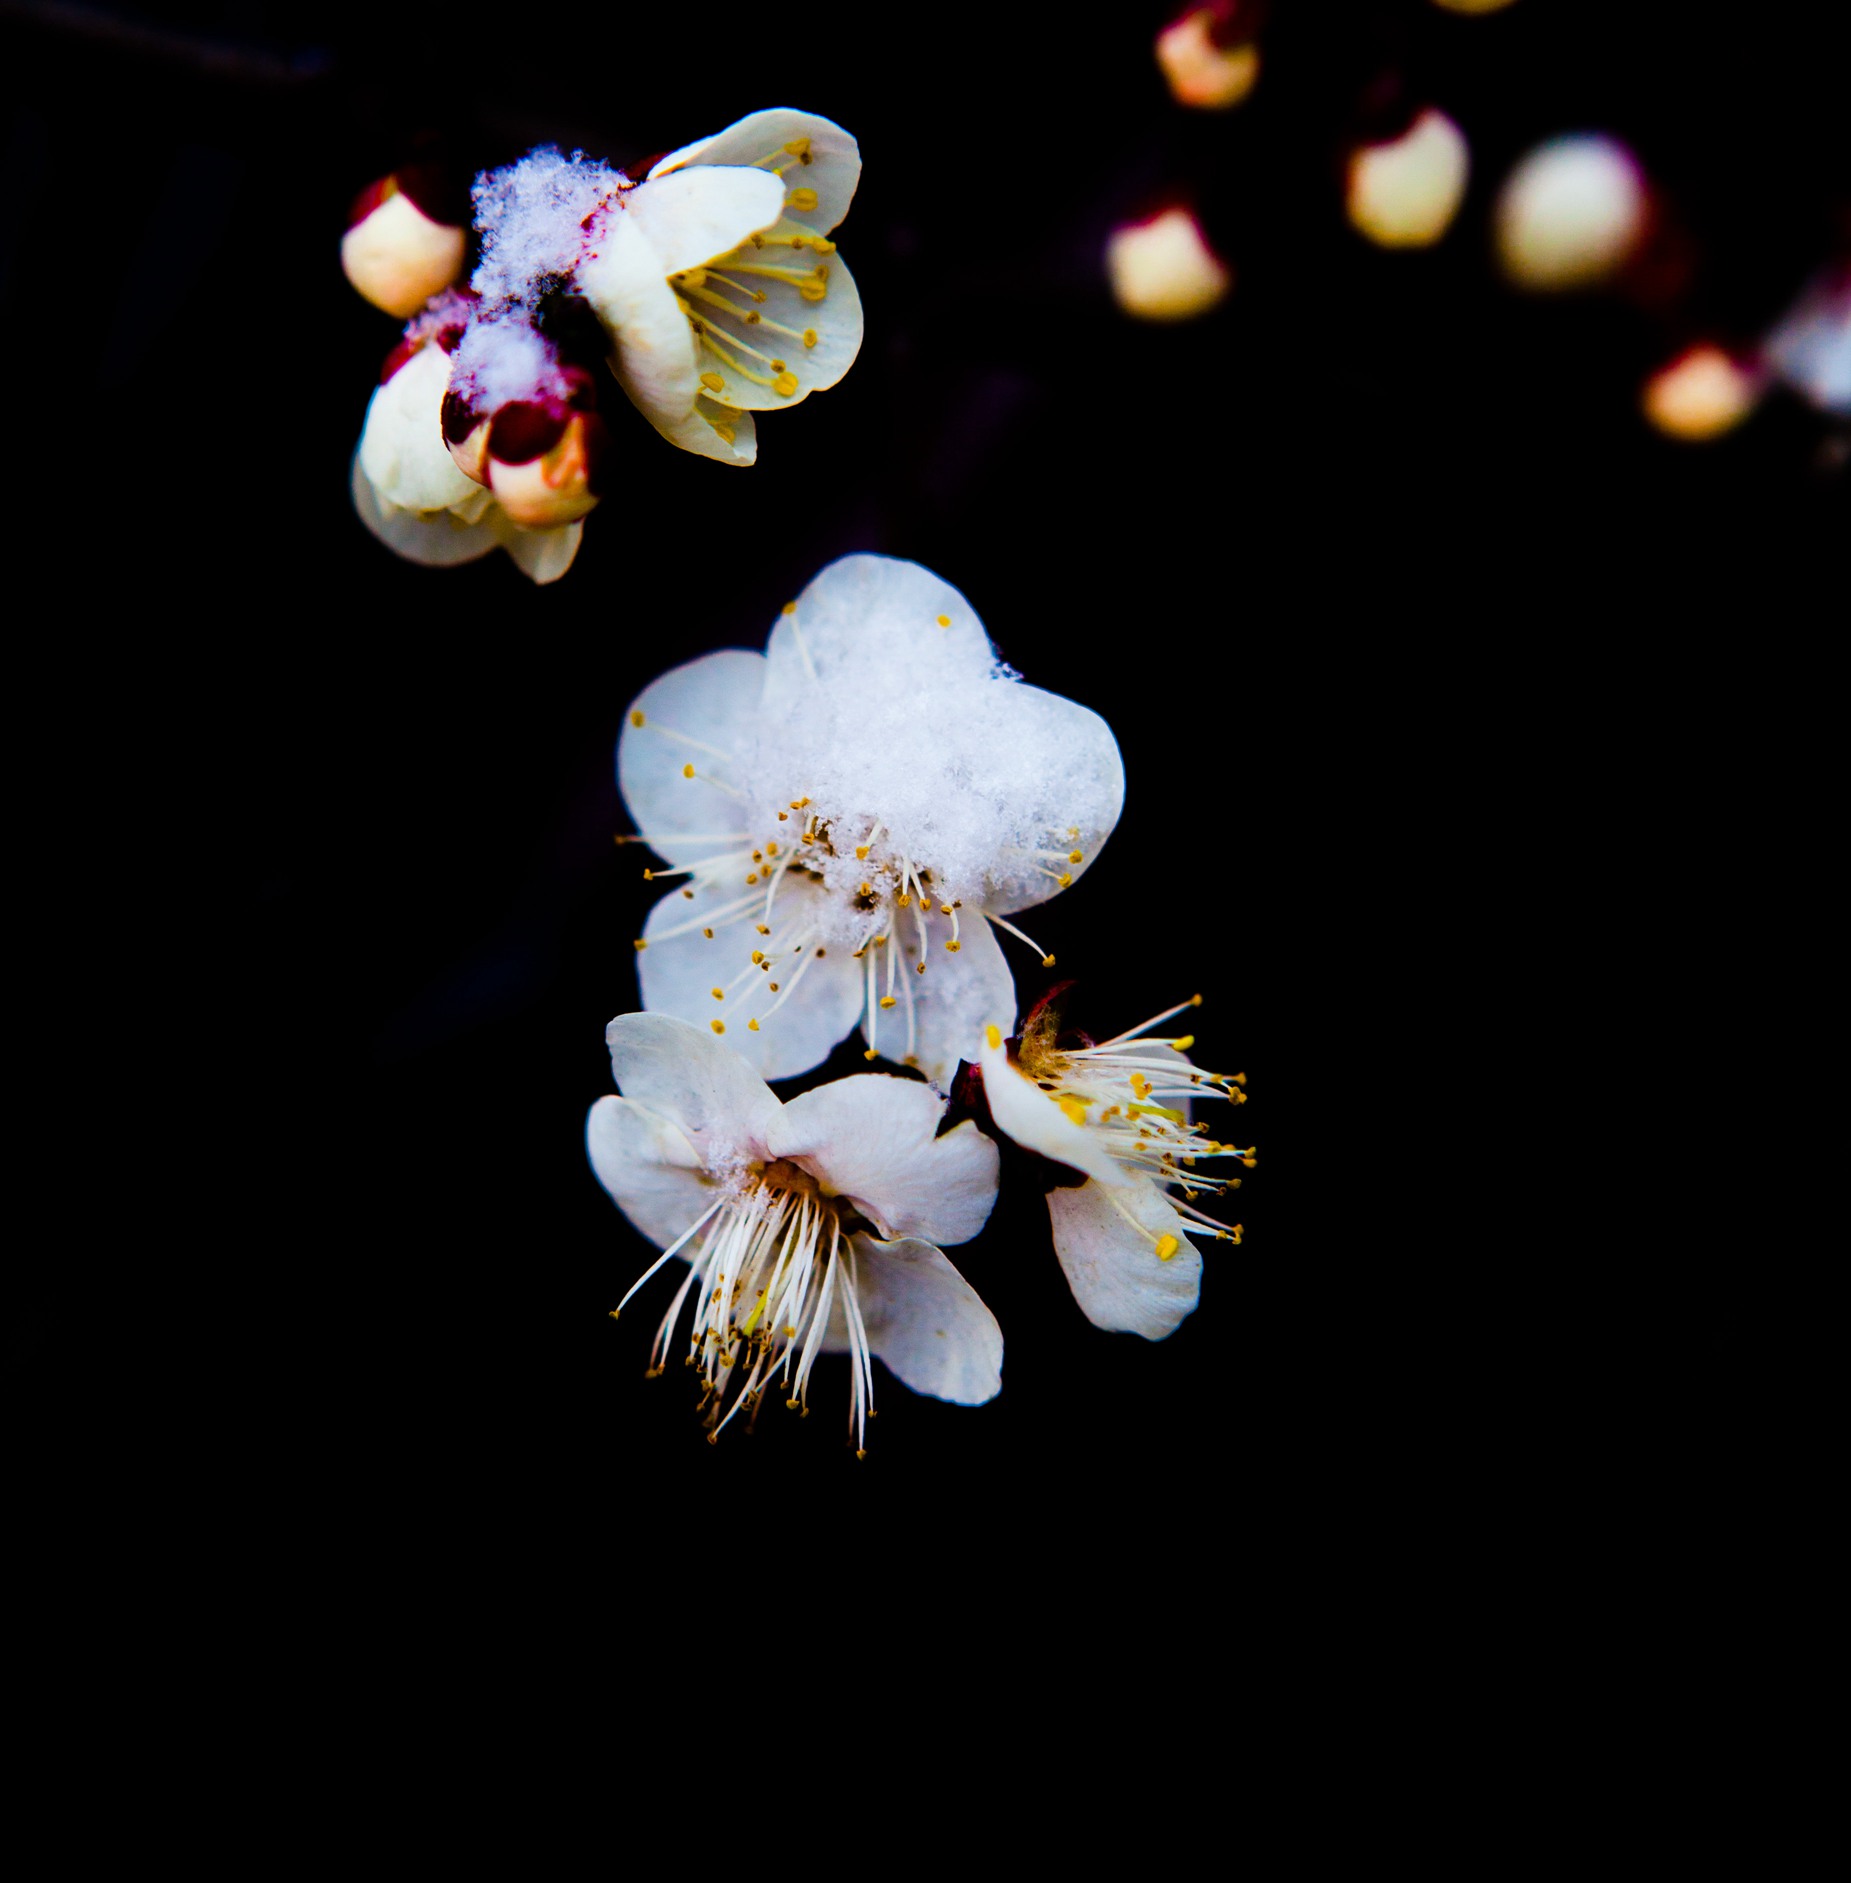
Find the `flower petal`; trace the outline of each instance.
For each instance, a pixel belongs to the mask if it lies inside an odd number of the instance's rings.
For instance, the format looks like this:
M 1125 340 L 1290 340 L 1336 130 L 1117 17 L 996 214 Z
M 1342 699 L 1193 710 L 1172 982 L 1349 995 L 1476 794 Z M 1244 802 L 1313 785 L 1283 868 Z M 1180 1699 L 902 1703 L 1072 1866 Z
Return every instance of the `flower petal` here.
M 976 1292 L 936 1246 L 912 1237 L 885 1242 L 859 1233 L 853 1239 L 859 1281 L 858 1300 L 871 1351 L 911 1390 L 958 1404 L 981 1404 L 1000 1391 L 1003 1338 L 997 1322 Z
M 1006 1035 L 1014 1031 L 1015 993 L 1011 971 L 988 924 L 973 910 L 960 920 L 959 949 L 954 955 L 943 946 L 953 933 L 950 920 L 935 909 L 927 918 L 926 974 L 915 973 L 915 925 L 901 916 L 896 929 L 911 958 L 897 978 L 907 991 L 900 997 L 912 1007 L 913 1041 L 909 1060 L 941 1091 L 948 1091 L 961 1059 L 971 1058 L 992 1023 Z M 870 1044 L 892 1059 L 905 1053 L 906 1015 L 904 1006 L 879 1018 L 876 1035 L 869 1036 L 865 1014 L 862 1029 Z
M 1124 771 L 1116 741 L 1108 725 L 1096 712 L 1065 698 L 1027 685 L 1012 687 L 1005 709 L 1011 725 L 1008 737 L 1016 749 L 1036 752 L 1042 762 L 1015 783 L 1007 798 L 1008 814 L 1023 824 L 1055 830 L 1081 857 L 1052 873 L 1025 859 L 1014 867 L 998 866 L 985 883 L 984 907 L 1007 915 L 1044 902 L 1080 876 L 1090 867 L 1117 823 L 1124 801 Z
M 715 1181 L 703 1171 L 700 1158 L 682 1132 L 665 1117 L 624 1097 L 605 1096 L 592 1105 L 587 1122 L 587 1151 L 597 1178 L 635 1227 L 659 1248 L 665 1248 L 693 1224 L 714 1199 Z
M 863 338 L 863 314 L 856 284 L 839 254 L 815 255 L 810 245 L 818 239 L 788 219 L 703 268 L 674 276 L 670 285 L 686 299 L 699 328 L 700 368 L 716 401 L 743 410 L 771 410 L 794 404 L 841 379 L 855 359 Z
M 1098 1135 L 1085 1124 L 1069 1117 L 1057 1101 L 1034 1082 L 1010 1059 L 1003 1043 L 992 1044 L 981 1034 L 977 1060 L 982 1070 L 985 1096 L 995 1126 L 1020 1146 L 1081 1171 L 1109 1186 L 1123 1186 L 1135 1180 L 1110 1155 Z
M 742 1059 L 708 1031 L 660 1013 L 630 1013 L 612 1019 L 606 1033 L 614 1074 L 625 1097 L 659 1114 L 676 1126 L 711 1172 L 735 1158 L 761 1155 L 766 1136 L 779 1111 L 779 1101 Z
M 888 1075 L 849 1076 L 800 1095 L 785 1104 L 766 1147 L 775 1155 L 797 1161 L 817 1177 L 827 1194 L 848 1196 L 887 1236 L 919 1236 L 939 1245 L 961 1243 L 976 1235 L 990 1216 L 997 1192 L 999 1157 L 994 1143 L 967 1121 L 941 1137 L 934 1136 L 944 1111 L 944 1100 L 927 1086 Z
M 355 510 L 370 533 L 401 557 L 428 566 L 449 566 L 471 561 L 489 553 L 498 544 L 497 515 L 493 512 L 471 523 L 446 510 L 424 513 L 385 504 L 376 494 L 357 453 L 352 465 L 351 492 Z
M 678 447 L 729 465 L 748 466 L 756 461 L 755 424 L 751 414 L 716 404 L 704 394 L 697 398 L 695 409 L 680 421 L 664 421 L 645 413 L 660 434 Z
M 755 925 L 764 919 L 761 899 L 740 912 L 743 893 L 733 887 L 701 886 L 690 899 L 673 892 L 654 908 L 646 923 L 637 973 L 644 1004 L 652 1013 L 675 1015 L 708 1031 L 716 1019 L 724 1026 L 726 1043 L 764 1079 L 783 1079 L 811 1070 L 853 1029 L 863 993 L 862 965 L 846 949 L 826 949 L 821 960 L 808 943 L 799 957 L 794 948 L 806 925 L 809 900 L 820 893 L 808 878 L 785 878 L 777 890 L 772 936 L 759 937 Z M 749 960 L 754 947 L 768 955 L 763 969 Z M 711 997 L 715 986 L 722 988 L 723 1001 Z M 701 931 L 709 925 L 715 932 L 711 941 Z
M 440 412 L 450 373 L 450 360 L 439 345 L 429 342 L 417 350 L 371 397 L 358 452 L 368 479 L 382 503 L 418 512 L 438 512 L 462 501 L 480 488 L 457 467 L 443 439 Z
M 788 108 L 773 108 L 750 114 L 726 129 L 662 157 L 650 172 L 650 181 L 691 164 L 778 166 L 787 193 L 804 187 L 816 193 L 816 205 L 808 210 L 792 204 L 788 213 L 825 235 L 845 217 L 857 186 L 861 166 L 857 141 L 840 126 L 821 116 Z M 794 142 L 808 145 L 801 154 L 788 150 Z
M 668 285 L 657 252 L 634 217 L 614 211 L 600 251 L 578 266 L 577 284 L 613 339 L 612 367 L 627 396 L 659 429 L 683 421 L 693 410 L 700 389 L 694 337 L 680 303 Z
M 1109 1331 L 1128 1331 L 1153 1340 L 1167 1337 L 1195 1308 L 1199 1299 L 1202 1257 L 1188 1238 L 1190 1225 L 1170 1207 L 1159 1188 L 1146 1180 L 1107 1194 L 1095 1183 L 1050 1191 L 1047 1196 L 1056 1252 L 1079 1307 L 1093 1324 Z M 1153 1237 L 1175 1236 L 1178 1248 L 1168 1261 L 1159 1258 L 1151 1241 L 1126 1222 L 1113 1203 L 1115 1197 Z
M 583 519 L 550 529 L 523 529 L 508 522 L 503 514 L 500 540 L 518 567 L 536 584 L 543 585 L 556 581 L 569 569 L 578 551 L 583 533 Z
M 618 782 L 627 810 L 658 853 L 675 865 L 698 862 L 750 847 L 744 835 L 742 807 L 731 789 L 739 784 L 730 754 L 753 747 L 767 664 L 761 654 L 727 649 L 677 667 L 648 686 L 627 712 L 617 751 Z M 676 841 L 683 834 L 706 835 L 741 830 L 739 842 Z M 687 765 L 695 765 L 696 777 L 685 776 Z
M 667 277 L 735 249 L 757 230 L 769 228 L 783 213 L 784 187 L 770 171 L 746 167 L 697 164 L 658 175 L 624 194 L 621 208 L 648 239 L 662 265 L 658 273 Z

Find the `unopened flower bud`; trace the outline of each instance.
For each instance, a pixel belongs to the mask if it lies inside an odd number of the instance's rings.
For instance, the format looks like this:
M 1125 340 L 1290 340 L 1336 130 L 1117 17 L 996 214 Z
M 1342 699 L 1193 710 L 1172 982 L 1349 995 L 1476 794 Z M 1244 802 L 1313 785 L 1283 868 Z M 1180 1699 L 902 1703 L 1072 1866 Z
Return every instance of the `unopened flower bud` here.
M 1372 242 L 1387 248 L 1425 247 L 1437 243 L 1449 228 L 1464 197 L 1469 171 L 1469 151 L 1463 134 L 1448 116 L 1434 108 L 1422 110 L 1401 135 L 1362 145 L 1351 154 L 1347 173 L 1346 210 L 1353 227 Z
M 1851 263 L 1839 263 L 1816 278 L 1766 339 L 1764 356 L 1774 373 L 1820 410 L 1840 416 L 1851 416 Z
M 1640 167 L 1623 145 L 1605 135 L 1581 134 L 1557 138 L 1532 149 L 1505 181 L 1496 207 L 1496 245 L 1503 272 L 1517 287 L 1555 292 L 1595 285 L 1614 275 L 1635 251 L 1646 228 L 1649 207 L 1647 189 Z
M 432 165 L 409 165 L 369 186 L 352 204 L 341 249 L 343 269 L 349 281 L 365 299 L 398 319 L 410 318 L 433 296 L 456 284 L 463 272 L 467 239 L 466 227 L 448 201 L 441 173 Z
M 1174 205 L 1143 221 L 1119 227 L 1109 238 L 1105 259 L 1113 293 L 1121 309 L 1136 318 L 1154 321 L 1174 321 L 1196 317 L 1222 302 L 1232 285 L 1232 272 L 1212 250 L 1195 215 L 1186 208 Z
M 1435 4 L 1449 12 L 1462 15 L 1480 15 L 1496 12 L 1511 4 L 1513 0 L 1434 0 Z
M 1686 442 L 1703 442 L 1720 436 L 1737 426 L 1754 409 L 1762 390 L 1760 377 L 1713 343 L 1692 346 L 1647 379 L 1640 404 L 1647 420 L 1667 436 Z
M 1176 102 L 1196 109 L 1224 109 L 1239 104 L 1252 90 L 1260 71 L 1260 54 L 1252 38 L 1259 24 L 1259 9 L 1249 0 L 1195 0 L 1156 37 L 1155 55 Z
M 598 502 L 598 476 L 608 448 L 608 432 L 595 407 L 595 392 L 589 375 L 575 372 L 577 382 L 565 397 L 544 396 L 503 406 L 488 424 L 485 481 L 513 522 L 529 529 L 553 528 L 585 516 Z

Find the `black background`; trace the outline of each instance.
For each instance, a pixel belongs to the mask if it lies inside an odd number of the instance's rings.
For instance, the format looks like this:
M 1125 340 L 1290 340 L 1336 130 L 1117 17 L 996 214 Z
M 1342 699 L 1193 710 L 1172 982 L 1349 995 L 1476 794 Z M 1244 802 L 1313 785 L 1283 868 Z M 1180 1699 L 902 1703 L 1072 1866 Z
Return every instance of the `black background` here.
M 1475 1497 L 1510 1461 L 1484 1415 L 1594 1256 L 1532 1266 L 1587 1196 L 1563 1141 L 1602 1117 L 1557 1117 L 1549 1149 L 1525 1140 L 1534 1090 L 1609 1034 L 1592 999 L 1654 858 L 1704 816 L 1718 672 L 1760 634 L 1810 620 L 1845 497 L 1819 418 L 1785 395 L 1713 447 L 1672 446 L 1637 418 L 1640 377 L 1693 336 L 1752 341 L 1847 230 L 1840 60 L 1815 5 L 1760 9 L 1713 37 L 1685 9 L 1526 1 L 1485 20 L 1385 3 L 1274 9 L 1259 90 L 1234 114 L 1186 114 L 1168 100 L 1137 8 L 1091 25 L 1051 7 L 909 8 L 904 46 L 880 46 L 874 9 L 822 5 L 774 19 L 547 10 L 479 44 L 431 12 L 331 33 L 313 8 L 3 9 L 10 120 L 6 295 L 27 516 L 16 550 L 57 586 L 35 606 L 60 655 L 57 807 L 75 812 L 53 868 L 96 898 L 73 938 L 82 987 L 60 1011 L 74 1134 L 148 1151 L 145 1182 L 86 1150 L 71 1194 L 134 1218 L 126 1247 L 82 1225 L 29 1258 L 15 1358 L 28 1449 L 63 1444 L 242 1486 L 277 1480 L 368 1512 L 460 1490 L 490 1512 L 517 1491 L 585 1512 L 769 1512 L 798 1495 L 954 1549 L 1043 1498 L 1103 1534 L 1221 1540 L 1230 1521 L 1288 1533 L 1332 1500 Z M 705 1444 L 686 1378 L 642 1379 L 653 1314 L 606 1315 L 647 1255 L 585 1166 L 583 1114 L 610 1083 L 602 1026 L 636 1001 L 630 941 L 650 904 L 612 776 L 621 710 L 655 674 L 717 646 L 760 647 L 779 603 L 851 549 L 914 557 L 959 586 L 1025 677 L 1105 713 L 1124 749 L 1127 810 L 1100 866 L 1028 924 L 1081 982 L 1072 1015 L 1104 1034 L 1199 989 L 1198 1059 L 1250 1075 L 1243 1247 L 1211 1246 L 1200 1310 L 1161 1345 L 1093 1330 L 1070 1301 L 1032 1188 L 1008 1189 L 983 1240 L 953 1254 L 1005 1328 L 1005 1391 L 985 1409 L 944 1408 L 885 1383 L 869 1461 L 841 1445 L 836 1361 L 803 1424 L 771 1408 L 753 1437 Z M 474 168 L 548 141 L 628 162 L 776 103 L 832 115 L 860 138 L 865 174 L 839 240 L 868 310 L 863 355 L 841 386 L 761 426 L 759 465 L 743 473 L 677 453 L 614 402 L 623 469 L 565 580 L 536 590 L 502 556 L 453 572 L 397 563 L 350 514 L 346 469 L 393 325 L 347 288 L 336 255 L 347 201 L 434 129 Z M 1625 136 L 1673 205 L 1694 269 L 1677 294 L 1525 302 L 1496 282 L 1485 239 L 1496 180 L 1537 137 L 1584 126 Z M 1342 220 L 1341 149 L 1384 69 L 1448 109 L 1472 140 L 1471 194 L 1436 252 L 1374 252 Z M 1099 253 L 1113 220 L 1176 188 L 1192 190 L 1238 277 L 1222 311 L 1169 331 L 1124 322 L 1105 293 Z M 1541 1420 L 1579 1417 L 1573 1379 Z M 863 1070 L 852 1044 L 814 1078 Z

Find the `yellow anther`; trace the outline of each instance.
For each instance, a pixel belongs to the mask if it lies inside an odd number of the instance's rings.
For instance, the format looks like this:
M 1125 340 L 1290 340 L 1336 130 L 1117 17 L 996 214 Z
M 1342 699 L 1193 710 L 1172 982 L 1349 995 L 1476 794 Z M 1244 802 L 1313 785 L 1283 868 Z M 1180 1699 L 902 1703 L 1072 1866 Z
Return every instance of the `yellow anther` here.
M 916 972 L 920 975 L 924 975 L 926 971 L 926 963 L 922 961 L 916 964 Z
M 724 379 L 720 374 L 713 372 L 705 372 L 700 375 L 700 383 L 711 391 L 718 392 L 724 389 Z
M 781 613 L 787 616 L 794 614 L 797 610 L 797 604 L 794 600 L 782 605 Z M 792 808 L 798 808 L 797 804 L 793 803 Z
M 779 821 L 788 821 L 788 813 L 784 811 L 778 811 L 777 816 Z
M 949 915 L 952 911 L 952 906 L 949 902 L 940 902 L 940 912 Z
M 1071 874 L 1064 873 L 1058 877 L 1057 882 L 1059 887 L 1063 889 L 1072 885 L 1073 879 Z
M 1059 1096 L 1056 1101 L 1060 1108 L 1071 1123 L 1078 1125 L 1085 1125 L 1087 1118 L 1087 1107 L 1083 1102 L 1070 1096 Z
M 807 186 L 800 186 L 790 192 L 786 200 L 789 207 L 804 212 L 812 211 L 817 208 L 819 199 L 816 190 Z
M 903 908 L 910 906 L 911 899 L 909 894 L 905 893 L 901 893 L 896 898 L 897 906 Z
M 1199 992 L 1191 997 L 1189 1004 L 1193 1007 L 1199 1007 L 1203 1002 L 1203 997 Z
M 1246 1168 L 1252 1169 L 1257 1167 L 1257 1156 L 1249 1154 L 1242 1157 L 1241 1161 Z
M 682 770 L 682 776 L 686 779 L 692 780 L 696 777 L 696 773 L 694 765 L 690 762 L 685 764 Z
M 774 373 L 781 373 L 787 370 L 787 362 L 781 359 L 773 359 L 768 362 Z
M 768 936 L 771 932 L 769 926 L 764 924 L 755 924 L 756 932 Z
M 1180 1052 L 1186 1051 L 1195 1044 L 1195 1036 L 1191 1034 L 1176 1037 L 1169 1042 L 1172 1048 Z
M 961 949 L 961 942 L 955 939 L 946 941 L 945 947 L 948 952 L 959 952 Z M 923 966 L 921 970 L 923 973 Z
M 1149 1079 L 1140 1073 L 1134 1073 L 1130 1081 L 1132 1089 L 1139 1099 L 1147 1097 L 1152 1088 Z
M 768 984 L 771 992 L 775 993 L 779 991 L 779 983 L 772 982 Z
M 827 287 L 826 281 L 813 278 L 799 284 L 798 290 L 801 298 L 809 303 L 819 303 L 826 297 Z
M 1243 1072 L 1232 1075 L 1227 1075 L 1224 1080 L 1225 1083 L 1240 1085 L 1246 1085 L 1246 1076 Z
M 883 996 L 879 1003 L 882 1009 L 891 1009 L 897 1004 L 894 996 Z
M 754 949 L 751 953 L 750 959 L 755 966 L 767 959 L 763 951 Z
M 1076 848 L 1069 853 L 1068 860 L 1069 862 L 1077 865 L 1083 861 L 1083 852 Z
M 723 989 L 717 987 L 710 990 L 713 998 L 717 1000 L 722 1000 L 725 998 Z
M 863 1057 L 865 1061 L 874 1061 L 878 1056 L 878 1052 L 871 1048 L 864 1051 Z
M 1158 1259 L 1165 1261 L 1172 1259 L 1180 1248 L 1180 1241 L 1175 1235 L 1166 1233 L 1157 1240 L 1156 1251 Z
M 994 1024 L 986 1026 L 986 1042 L 991 1050 L 999 1050 L 1002 1045 L 1002 1037 L 999 1027 Z
M 775 841 L 767 841 L 765 848 L 765 853 L 769 856 L 774 857 L 779 854 L 779 847 Z
M 642 728 L 646 722 L 645 714 L 639 709 L 634 709 L 630 715 L 630 724 L 636 728 Z
M 802 339 L 806 349 L 814 348 L 818 343 L 818 334 L 814 328 L 806 328 L 803 332 Z
M 828 254 L 836 252 L 837 246 L 833 241 L 821 236 L 814 236 L 812 240 L 812 245 L 818 254 Z
M 710 927 L 704 927 L 702 931 L 704 937 L 711 940 L 714 936 L 714 930 Z
M 1231 1240 L 1238 1245 L 1242 1240 L 1243 1226 L 1239 1224 L 1232 1225 L 1231 1236 Z
M 712 428 L 722 440 L 730 445 L 736 443 L 736 431 L 734 427 L 720 423 L 713 423 Z
M 718 1035 L 723 1035 L 725 1031 L 725 1023 L 718 1018 L 710 1022 L 711 1029 Z
M 646 949 L 648 944 L 646 940 L 638 937 L 633 943 L 633 947 L 638 953 Z
M 744 880 L 747 886 L 752 886 L 759 880 L 757 872 L 749 872 Z
M 1055 956 L 1052 954 L 1048 954 L 1043 957 L 1041 964 L 1043 968 L 1052 968 L 1055 964 Z
M 870 882 L 864 881 L 859 886 L 858 893 L 862 895 L 870 895 L 872 892 L 872 886 Z
M 866 845 L 860 845 L 855 847 L 855 855 L 858 860 L 865 860 L 868 856 L 870 852 L 870 846 Z
M 643 872 L 643 881 L 648 882 L 653 881 L 655 873 L 646 867 Z
M 748 1030 L 756 1032 L 760 1029 L 758 1019 L 754 1018 L 747 1021 L 747 1026 Z
M 795 375 L 786 370 L 777 374 L 773 381 L 773 388 L 780 396 L 792 397 L 798 389 L 798 381 Z
M 936 618 L 937 624 L 942 628 L 949 628 L 951 621 L 949 616 L 944 614 L 939 614 Z
M 811 139 L 806 135 L 802 135 L 782 145 L 784 153 L 801 158 L 809 154 L 811 147 Z

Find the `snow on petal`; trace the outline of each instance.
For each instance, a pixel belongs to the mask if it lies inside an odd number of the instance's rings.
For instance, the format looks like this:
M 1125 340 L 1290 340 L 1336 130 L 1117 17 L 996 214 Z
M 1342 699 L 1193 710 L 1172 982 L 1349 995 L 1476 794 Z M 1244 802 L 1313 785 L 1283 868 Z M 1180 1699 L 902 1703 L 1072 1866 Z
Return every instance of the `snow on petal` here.
M 713 1198 L 714 1179 L 708 1176 L 687 1137 L 664 1116 L 622 1097 L 604 1096 L 592 1106 L 587 1122 L 587 1151 L 597 1178 L 641 1234 L 664 1249 L 694 1223 Z
M 880 990 L 885 984 L 876 972 L 873 999 L 863 1003 L 862 1033 L 871 1048 L 916 1067 L 940 1090 L 948 1091 L 959 1066 L 990 1025 L 1013 1032 L 1015 1013 L 1014 982 L 1006 959 L 986 920 L 972 919 L 961 923 L 957 953 L 948 951 L 953 926 L 942 910 L 934 909 L 925 920 L 925 946 L 914 953 L 909 926 L 903 919 L 896 927 L 904 939 L 894 951 L 905 957 L 894 977 L 898 990 L 896 1008 L 882 1010 Z M 927 972 L 917 973 L 923 959 Z
M 845 1077 L 786 1102 L 766 1146 L 774 1155 L 795 1161 L 817 1178 L 826 1195 L 844 1195 L 887 1236 L 920 1236 L 940 1245 L 955 1245 L 974 1237 L 988 1219 L 996 1197 L 999 1159 L 994 1143 L 967 1121 L 941 1137 L 934 1135 L 946 1107 L 943 1098 L 927 1086 L 893 1076 L 876 1074 Z
M 625 804 L 654 849 L 672 864 L 695 862 L 715 856 L 714 832 L 736 831 L 744 838 L 735 778 L 738 752 L 755 742 L 753 723 L 761 708 L 767 664 L 762 654 L 726 649 L 680 666 L 652 682 L 630 706 L 619 741 L 617 759 L 618 782 Z
M 608 1024 L 606 1036 L 616 1080 L 625 1097 L 661 1115 L 679 1129 L 710 1171 L 721 1170 L 760 1154 L 779 1104 L 762 1079 L 712 1034 L 663 1014 L 634 1013 L 617 1016 Z
M 931 1242 L 907 1237 L 887 1242 L 858 1234 L 854 1239 L 859 1275 L 859 1307 L 870 1349 L 902 1383 L 917 1392 L 957 1404 L 980 1405 L 1000 1392 L 1003 1336 L 994 1316 L 951 1262 Z
M 653 178 L 625 194 L 622 211 L 647 238 L 658 259 L 660 275 L 670 276 L 733 250 L 754 233 L 775 223 L 782 213 L 784 191 L 778 179 L 766 171 L 702 163 Z
M 1081 1310 L 1093 1324 L 1107 1330 L 1131 1332 L 1153 1340 L 1167 1337 L 1195 1309 L 1199 1298 L 1202 1258 L 1188 1238 L 1190 1224 L 1177 1214 L 1154 1184 L 1142 1183 L 1112 1191 L 1091 1180 L 1077 1187 L 1051 1189 L 1047 1196 L 1056 1255 Z M 1166 1259 L 1156 1252 L 1163 1246 L 1171 1250 Z

